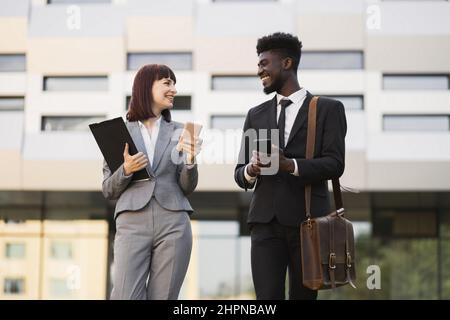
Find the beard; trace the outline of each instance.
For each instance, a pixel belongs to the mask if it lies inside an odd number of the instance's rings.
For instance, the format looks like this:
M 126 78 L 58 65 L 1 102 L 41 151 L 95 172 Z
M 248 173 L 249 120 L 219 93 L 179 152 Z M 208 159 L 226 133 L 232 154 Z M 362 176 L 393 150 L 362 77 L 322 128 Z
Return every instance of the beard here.
M 279 77 L 273 81 L 270 85 L 263 88 L 263 90 L 265 94 L 269 94 L 273 92 L 277 92 L 282 88 L 283 82 Z

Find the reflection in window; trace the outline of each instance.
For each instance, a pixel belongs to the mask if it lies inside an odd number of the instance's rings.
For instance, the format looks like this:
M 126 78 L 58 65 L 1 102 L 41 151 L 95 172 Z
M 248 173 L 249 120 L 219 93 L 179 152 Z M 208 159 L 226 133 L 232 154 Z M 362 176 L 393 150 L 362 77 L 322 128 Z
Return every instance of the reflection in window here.
M 50 252 L 51 258 L 64 260 L 68 260 L 72 258 L 73 256 L 72 248 L 72 244 L 70 242 L 54 241 L 51 244 Z
M 301 57 L 299 69 L 302 70 L 312 69 L 323 70 L 333 70 L 356 69 L 364 69 L 363 52 L 359 51 L 325 52 L 327 51 L 306 51 L 301 53 Z
M 21 72 L 26 71 L 26 56 L 23 54 L 0 54 L 0 72 Z
M 229 129 L 242 129 L 244 124 L 245 119 L 245 115 L 212 115 L 211 118 L 211 128 L 214 129 L 220 129 L 224 130 Z
M 448 115 L 383 115 L 383 130 L 386 131 L 450 131 L 450 119 Z
M 390 90 L 446 90 L 450 89 L 450 80 L 449 75 L 383 75 L 383 89 Z
M 168 66 L 174 70 L 192 70 L 192 52 L 167 52 L 153 53 L 147 52 L 149 53 L 129 53 L 127 59 L 127 70 L 137 70 L 144 65 L 149 64 L 163 64 Z
M 262 89 L 262 85 L 260 79 L 256 76 L 233 75 L 221 76 L 212 76 L 212 90 L 229 90 L 246 91 L 244 90 L 251 91 L 258 91 Z
M 56 77 L 44 77 L 43 88 L 44 91 L 108 91 L 108 77 L 104 76 L 58 76 Z
M 41 131 L 89 131 L 89 124 L 100 122 L 105 120 L 105 117 L 101 116 L 43 116 L 41 124 Z
M 4 281 L 4 290 L 3 288 L 4 294 L 9 294 L 13 295 L 18 294 L 24 294 L 25 292 L 25 280 L 22 278 L 5 278 Z
M 25 244 L 23 243 L 6 243 L 5 254 L 6 258 L 24 258 L 25 256 Z
M 22 97 L 0 97 L 0 111 L 22 111 L 24 108 L 24 98 Z

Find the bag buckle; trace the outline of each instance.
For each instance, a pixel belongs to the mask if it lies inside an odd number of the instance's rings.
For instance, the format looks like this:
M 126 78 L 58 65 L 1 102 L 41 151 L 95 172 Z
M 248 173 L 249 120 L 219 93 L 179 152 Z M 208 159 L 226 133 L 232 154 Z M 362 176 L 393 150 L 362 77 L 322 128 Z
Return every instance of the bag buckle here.
M 349 252 L 346 252 L 346 264 L 348 268 L 351 268 L 351 256 Z
M 336 254 L 334 253 L 330 253 L 329 258 L 329 268 L 332 269 L 336 269 L 336 263 L 335 265 L 336 258 Z
M 307 225 L 310 230 L 312 228 L 312 224 L 311 219 L 309 216 L 307 219 Z

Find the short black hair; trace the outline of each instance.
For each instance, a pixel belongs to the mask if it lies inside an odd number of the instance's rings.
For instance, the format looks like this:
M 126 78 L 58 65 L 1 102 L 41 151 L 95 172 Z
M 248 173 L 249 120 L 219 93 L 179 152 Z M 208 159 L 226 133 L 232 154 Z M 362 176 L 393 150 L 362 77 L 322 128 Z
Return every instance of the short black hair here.
M 298 38 L 298 37 L 287 33 L 277 32 L 270 35 L 258 39 L 256 49 L 258 55 L 263 52 L 271 50 L 277 51 L 281 56 L 283 58 L 290 57 L 293 61 L 293 69 L 297 70 L 299 65 L 301 56 L 302 42 Z

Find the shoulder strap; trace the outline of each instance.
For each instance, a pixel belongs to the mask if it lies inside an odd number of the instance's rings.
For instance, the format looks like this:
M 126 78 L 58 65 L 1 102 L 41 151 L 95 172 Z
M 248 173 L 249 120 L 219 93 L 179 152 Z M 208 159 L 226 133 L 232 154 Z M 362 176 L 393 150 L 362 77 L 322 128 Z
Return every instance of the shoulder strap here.
M 316 130 L 316 120 L 318 96 L 314 96 L 311 100 L 309 105 L 308 116 L 307 140 L 306 147 L 306 159 L 313 159 L 314 155 L 315 144 Z M 343 211 L 343 207 L 342 196 L 340 188 L 339 177 L 332 180 L 334 200 L 337 212 L 340 213 Z M 311 217 L 311 184 L 305 186 L 305 194 L 306 216 L 309 220 Z

